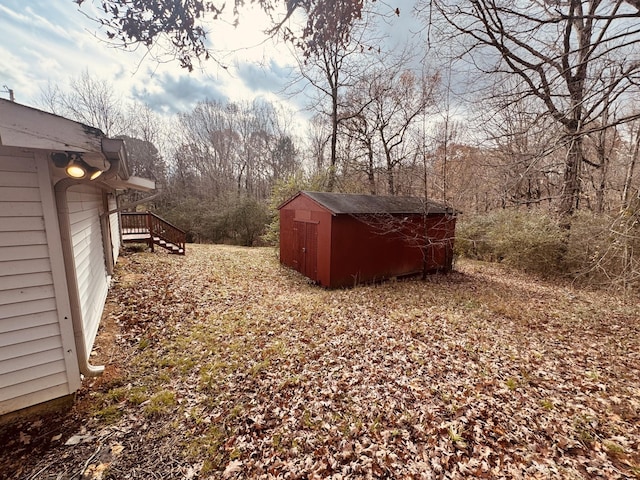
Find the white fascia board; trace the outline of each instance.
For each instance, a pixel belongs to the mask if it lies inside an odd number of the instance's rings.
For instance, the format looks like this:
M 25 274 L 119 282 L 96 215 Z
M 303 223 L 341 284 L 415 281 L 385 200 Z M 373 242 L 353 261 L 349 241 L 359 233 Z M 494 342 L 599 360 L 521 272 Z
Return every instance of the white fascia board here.
M 140 191 L 149 192 L 155 190 L 156 186 L 155 181 L 148 179 L 140 177 L 135 176 L 131 176 L 126 180 L 121 180 L 117 179 L 109 180 L 104 182 L 116 189 L 124 190 L 125 189 L 132 189 Z
M 68 151 L 101 153 L 101 141 L 104 135 L 99 129 L 92 127 L 46 112 L 0 98 L 0 144 L 7 146 L 54 151 Z

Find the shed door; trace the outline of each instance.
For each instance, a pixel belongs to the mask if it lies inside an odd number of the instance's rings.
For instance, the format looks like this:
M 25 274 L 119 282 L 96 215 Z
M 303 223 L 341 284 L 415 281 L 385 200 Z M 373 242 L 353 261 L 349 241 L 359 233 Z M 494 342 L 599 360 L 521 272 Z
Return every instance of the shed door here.
M 296 270 L 311 279 L 317 282 L 317 239 L 318 235 L 317 230 L 317 223 L 298 221 L 294 221 L 295 249 L 294 262 Z

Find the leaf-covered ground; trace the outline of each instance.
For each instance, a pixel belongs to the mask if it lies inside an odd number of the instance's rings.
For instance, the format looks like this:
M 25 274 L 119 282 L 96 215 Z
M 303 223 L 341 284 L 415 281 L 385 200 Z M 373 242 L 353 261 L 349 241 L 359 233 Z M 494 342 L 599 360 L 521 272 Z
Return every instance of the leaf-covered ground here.
M 73 409 L 62 416 L 46 416 L 17 424 L 2 451 L 0 470 L 9 478 L 215 479 L 220 478 L 414 478 L 419 479 L 472 478 L 640 478 L 640 310 L 639 301 L 542 282 L 489 265 L 460 262 L 450 275 L 330 291 L 311 285 L 296 273 L 280 267 L 273 250 L 192 245 L 183 257 L 138 252 L 121 258 L 108 302 L 108 313 L 97 341 L 94 363 L 107 363 L 105 377 L 86 381 Z

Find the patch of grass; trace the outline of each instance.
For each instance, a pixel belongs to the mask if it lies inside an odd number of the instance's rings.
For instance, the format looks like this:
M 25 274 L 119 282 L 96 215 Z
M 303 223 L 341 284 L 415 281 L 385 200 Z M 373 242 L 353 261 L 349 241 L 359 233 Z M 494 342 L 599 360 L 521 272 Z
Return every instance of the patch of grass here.
M 580 414 L 573 418 L 573 427 L 575 435 L 578 441 L 580 441 L 583 445 L 588 446 L 594 441 L 593 426 L 591 425 L 595 422 L 595 418 L 585 414 Z
M 542 399 L 540 403 L 542 407 L 546 410 L 550 411 L 553 410 L 554 406 L 553 402 L 551 400 L 547 399 Z
M 272 446 L 277 450 L 279 449 L 282 444 L 282 435 L 278 433 L 279 434 L 274 434 L 271 439 Z
M 203 475 L 209 474 L 222 469 L 227 462 L 227 456 L 224 450 L 224 445 L 227 440 L 227 434 L 219 425 L 212 425 L 202 436 L 187 444 L 185 447 L 187 457 L 195 460 L 205 458 L 200 474 Z
M 161 357 L 157 359 L 157 365 L 160 367 L 167 368 L 171 368 L 175 366 L 176 366 L 176 359 L 171 356 L 161 356 Z
M 237 404 L 230 410 L 227 416 L 228 421 L 229 420 L 233 420 L 238 418 L 241 417 L 244 412 L 244 406 L 239 404 Z
M 113 403 L 117 403 L 121 402 L 125 400 L 127 396 L 127 387 L 117 387 L 112 389 L 103 397 L 107 402 L 111 404 Z
M 143 387 L 132 387 L 127 393 L 126 399 L 130 404 L 135 405 L 140 405 L 148 399 L 148 395 L 146 389 Z
M 600 375 L 598 371 L 587 371 L 586 374 L 587 378 L 588 378 L 592 381 L 596 382 L 599 381 L 600 377 Z
M 369 427 L 370 434 L 371 433 L 377 435 L 380 431 L 382 426 L 381 423 L 381 417 L 382 416 L 378 415 Z
M 255 377 L 259 375 L 262 371 L 267 369 L 270 365 L 270 361 L 271 360 L 268 359 L 258 362 L 251 366 L 249 373 L 252 377 Z
M 288 378 L 284 380 L 280 386 L 280 389 L 283 389 L 292 388 L 299 385 L 301 382 L 300 376 L 296 375 L 294 376 L 288 377 Z
M 514 391 L 515 391 L 518 386 L 518 382 L 515 378 L 511 377 L 506 380 L 505 384 L 509 390 Z
M 216 360 L 201 367 L 200 374 L 200 386 L 206 390 L 212 391 L 223 381 L 227 374 L 230 367 L 229 363 L 220 360 Z
M 119 421 L 123 414 L 120 408 L 116 405 L 110 405 L 106 407 L 97 411 L 94 415 L 98 418 L 103 422 L 110 425 L 115 423 Z
M 320 421 L 314 420 L 310 411 L 305 409 L 302 415 L 301 422 L 303 426 L 310 430 L 314 430 L 318 429 Z
M 624 448 L 624 447 L 613 441 L 609 440 L 604 440 L 603 444 L 608 454 L 615 457 L 616 456 L 624 455 L 626 452 Z
M 462 435 L 462 431 L 458 429 L 458 427 L 451 425 L 448 429 L 448 435 L 450 439 L 457 447 L 462 448 L 466 448 L 467 445 Z
M 177 402 L 175 397 L 175 393 L 167 390 L 159 392 L 150 398 L 149 403 L 144 408 L 144 414 L 148 417 L 152 418 L 161 416 L 172 412 Z

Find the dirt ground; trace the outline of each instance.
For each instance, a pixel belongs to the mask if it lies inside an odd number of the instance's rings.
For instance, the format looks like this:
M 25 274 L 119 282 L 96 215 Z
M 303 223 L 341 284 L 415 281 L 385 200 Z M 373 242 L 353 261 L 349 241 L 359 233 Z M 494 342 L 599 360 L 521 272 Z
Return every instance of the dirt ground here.
M 0 427 L 0 479 L 79 479 L 356 478 L 640 478 L 640 309 L 638 299 L 536 280 L 493 265 L 460 262 L 453 274 L 330 291 L 309 284 L 302 276 L 280 267 L 272 249 L 189 245 L 185 257 L 136 252 L 120 258 L 91 363 L 107 367 L 103 376 L 85 380 L 72 405 L 13 419 Z

